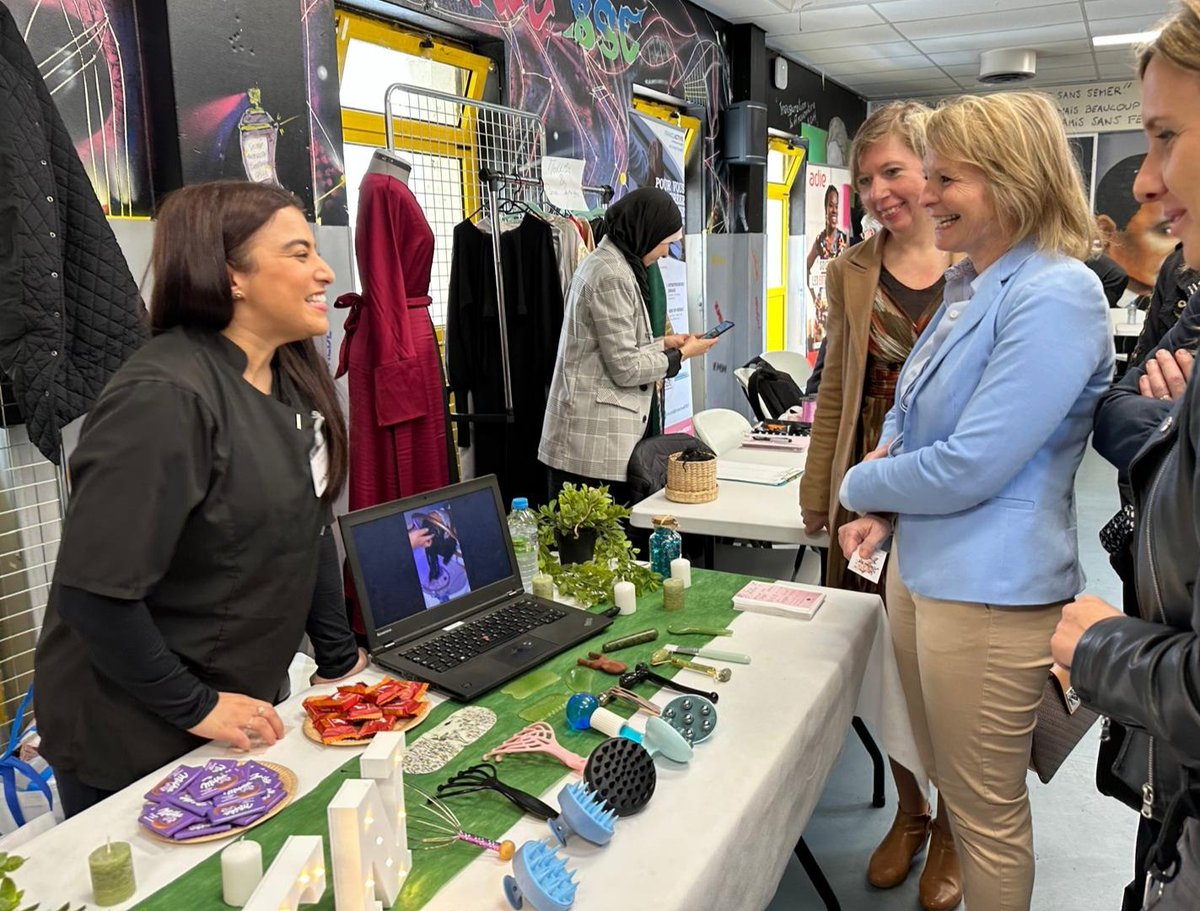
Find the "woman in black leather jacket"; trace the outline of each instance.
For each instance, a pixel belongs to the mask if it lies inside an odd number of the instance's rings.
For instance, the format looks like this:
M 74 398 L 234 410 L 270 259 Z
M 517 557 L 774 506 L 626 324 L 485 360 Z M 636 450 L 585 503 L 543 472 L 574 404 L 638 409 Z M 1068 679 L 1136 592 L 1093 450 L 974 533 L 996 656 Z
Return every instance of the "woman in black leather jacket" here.
M 1187 380 L 1182 398 L 1162 416 L 1129 467 L 1136 519 L 1133 547 L 1137 601 L 1136 616 L 1126 616 L 1093 596 L 1083 596 L 1065 607 L 1051 646 L 1056 661 L 1071 668 L 1072 685 L 1083 701 L 1127 728 L 1125 744 L 1113 772 L 1141 797 L 1143 814 L 1163 820 L 1162 833 L 1151 851 L 1145 909 L 1180 911 L 1200 907 L 1200 589 L 1200 460 L 1200 380 L 1190 374 L 1191 360 L 1168 358 L 1172 382 Z M 1181 9 L 1138 59 L 1143 85 L 1142 115 L 1151 148 L 1133 188 L 1140 202 L 1160 202 L 1184 248 L 1185 261 L 1192 267 L 1200 266 L 1200 0 L 1183 0 Z M 1122 409 L 1105 409 L 1098 413 L 1097 436 L 1128 431 L 1131 425 L 1110 426 L 1111 420 L 1123 421 Z M 1165 382 L 1150 388 L 1141 389 L 1148 407 L 1175 398 Z

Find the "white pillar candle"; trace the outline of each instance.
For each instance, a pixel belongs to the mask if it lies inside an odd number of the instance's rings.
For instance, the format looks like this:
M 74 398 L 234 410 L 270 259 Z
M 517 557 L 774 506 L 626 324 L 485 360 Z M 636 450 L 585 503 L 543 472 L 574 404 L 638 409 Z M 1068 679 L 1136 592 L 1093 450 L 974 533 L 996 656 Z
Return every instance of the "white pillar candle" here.
M 619 609 L 621 615 L 628 615 L 636 612 L 636 590 L 634 584 L 628 581 L 617 581 L 614 586 L 614 603 Z
M 263 877 L 262 847 L 257 842 L 240 839 L 221 851 L 221 862 L 223 893 L 224 903 L 234 907 L 243 907 L 247 902 Z
M 691 583 L 690 566 L 690 560 L 680 557 L 672 560 L 670 564 L 670 577 L 683 580 L 684 588 L 690 588 Z

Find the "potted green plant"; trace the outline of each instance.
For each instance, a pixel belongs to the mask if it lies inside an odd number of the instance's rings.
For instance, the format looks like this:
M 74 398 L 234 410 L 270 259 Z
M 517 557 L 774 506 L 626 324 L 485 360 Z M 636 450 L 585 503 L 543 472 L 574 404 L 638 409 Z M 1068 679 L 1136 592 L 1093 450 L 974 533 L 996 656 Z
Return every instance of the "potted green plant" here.
M 639 562 L 637 554 L 625 534 L 622 520 L 628 517 L 629 510 L 614 503 L 607 487 L 565 484 L 558 497 L 539 510 L 539 568 L 554 578 L 559 593 L 586 607 L 612 599 L 615 581 L 631 581 L 639 594 L 657 589 L 661 583 L 661 577 Z M 552 552 L 556 544 L 560 552 L 557 560 Z
M 539 510 L 539 539 L 552 535 L 558 549 L 559 561 L 562 565 L 585 563 L 593 559 L 598 541 L 602 539 L 625 538 L 620 521 L 630 515 L 629 510 L 613 502 L 608 486 L 596 487 L 566 483 L 557 497 Z

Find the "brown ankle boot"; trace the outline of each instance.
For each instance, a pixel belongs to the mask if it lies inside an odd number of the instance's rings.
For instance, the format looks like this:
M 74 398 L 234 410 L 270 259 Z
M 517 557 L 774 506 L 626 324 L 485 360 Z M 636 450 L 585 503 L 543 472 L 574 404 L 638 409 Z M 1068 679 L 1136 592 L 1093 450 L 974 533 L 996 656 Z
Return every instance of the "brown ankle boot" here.
M 867 877 L 872 886 L 883 889 L 892 888 L 902 883 L 907 877 L 913 860 L 924 847 L 930 831 L 932 817 L 927 813 L 912 815 L 898 808 L 892 826 L 870 858 Z
M 919 902 L 926 911 L 949 911 L 961 903 L 963 895 L 962 876 L 952 833 L 947 825 L 933 825 L 927 858 L 919 883 Z

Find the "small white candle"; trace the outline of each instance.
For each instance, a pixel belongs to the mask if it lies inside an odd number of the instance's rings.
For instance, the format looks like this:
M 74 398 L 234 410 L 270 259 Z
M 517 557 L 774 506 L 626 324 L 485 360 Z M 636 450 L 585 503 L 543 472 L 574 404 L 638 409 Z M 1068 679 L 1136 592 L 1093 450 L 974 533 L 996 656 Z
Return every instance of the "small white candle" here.
M 636 612 L 636 590 L 634 584 L 628 581 L 618 581 L 614 586 L 614 603 L 619 609 L 621 615 L 628 615 Z
M 247 902 L 263 877 L 262 849 L 258 842 L 240 839 L 222 851 L 221 860 L 223 899 L 226 904 L 235 907 L 243 907 Z
M 690 566 L 690 560 L 680 557 L 672 560 L 670 564 L 670 577 L 683 580 L 684 588 L 690 588 L 691 583 Z

